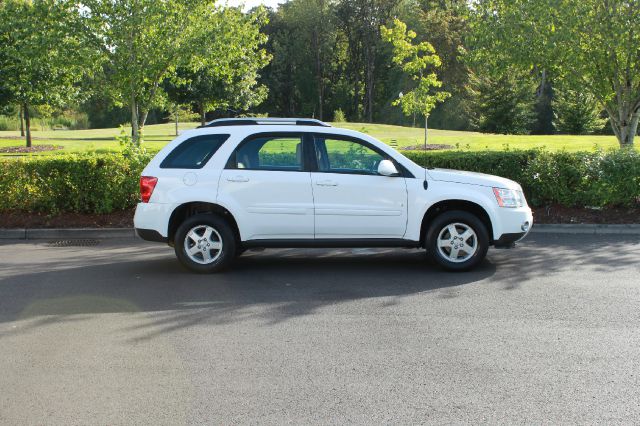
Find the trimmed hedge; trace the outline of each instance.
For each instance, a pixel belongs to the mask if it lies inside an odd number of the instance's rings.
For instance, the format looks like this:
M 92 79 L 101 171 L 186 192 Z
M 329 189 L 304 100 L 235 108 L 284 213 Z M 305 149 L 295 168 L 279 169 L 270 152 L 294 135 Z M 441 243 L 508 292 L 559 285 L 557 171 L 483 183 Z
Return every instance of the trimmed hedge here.
M 521 184 L 530 205 L 537 207 L 552 204 L 558 204 L 574 207 L 640 206 L 640 152 L 630 149 L 605 152 L 550 152 L 539 150 L 517 151 L 494 151 L 480 152 L 450 151 L 437 153 L 408 151 L 402 153 L 415 162 L 426 167 L 437 167 L 472 171 L 493 174 L 514 180 Z
M 0 162 L 0 210 L 13 210 L 51 213 L 66 212 L 93 213 L 107 213 L 135 206 L 139 197 L 139 177 L 142 170 L 153 155 L 145 155 L 133 158 L 118 154 L 106 155 L 71 155 L 4 160 Z
M 640 202 L 640 153 L 633 150 L 618 150 L 609 152 L 575 153 L 532 151 L 472 152 L 462 151 L 428 152 L 407 151 L 403 154 L 422 166 L 458 169 L 494 174 L 515 180 L 522 185 L 531 206 L 554 204 L 577 207 L 594 206 L 638 206 Z M 53 213 L 62 212 L 105 213 L 134 207 L 138 199 L 138 185 L 140 173 L 153 154 L 127 156 L 120 154 L 101 155 L 72 155 L 0 160 L 0 211 L 14 210 Z

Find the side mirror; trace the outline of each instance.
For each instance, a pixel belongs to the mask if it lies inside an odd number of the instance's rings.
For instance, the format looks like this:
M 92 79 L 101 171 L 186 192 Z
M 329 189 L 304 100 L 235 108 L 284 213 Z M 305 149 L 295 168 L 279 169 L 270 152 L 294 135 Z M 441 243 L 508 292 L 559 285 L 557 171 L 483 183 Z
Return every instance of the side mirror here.
M 378 173 L 383 176 L 395 176 L 399 175 L 399 173 L 392 161 L 388 160 L 383 160 L 379 163 L 378 168 Z

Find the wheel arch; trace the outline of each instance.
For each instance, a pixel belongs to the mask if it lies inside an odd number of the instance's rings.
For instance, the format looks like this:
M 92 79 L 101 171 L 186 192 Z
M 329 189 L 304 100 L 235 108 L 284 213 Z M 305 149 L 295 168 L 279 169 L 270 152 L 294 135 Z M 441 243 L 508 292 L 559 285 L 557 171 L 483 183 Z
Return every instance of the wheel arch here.
M 184 203 L 176 207 L 171 213 L 168 224 L 168 231 L 167 235 L 169 244 L 173 244 L 176 231 L 182 222 L 189 217 L 198 214 L 215 214 L 220 216 L 227 220 L 229 224 L 232 228 L 236 237 L 237 241 L 240 241 L 240 231 L 236 220 L 233 214 L 226 208 L 219 204 L 210 202 L 198 201 L 193 201 Z
M 491 245 L 494 241 L 493 236 L 493 226 L 490 215 L 484 207 L 477 203 L 472 201 L 460 199 L 447 199 L 435 203 L 427 209 L 423 217 L 420 229 L 420 242 L 423 246 L 427 230 L 431 220 L 446 211 L 457 210 L 465 211 L 476 215 L 483 223 L 487 228 L 487 230 Z

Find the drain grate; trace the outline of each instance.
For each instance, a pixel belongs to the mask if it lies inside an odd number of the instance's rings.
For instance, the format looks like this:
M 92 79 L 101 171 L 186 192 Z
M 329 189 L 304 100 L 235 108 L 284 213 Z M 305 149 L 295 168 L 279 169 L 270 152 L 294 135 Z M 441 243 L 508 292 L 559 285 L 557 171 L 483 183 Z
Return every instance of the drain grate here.
M 49 247 L 78 247 L 95 246 L 99 244 L 101 240 L 93 239 L 69 239 L 65 240 L 50 241 L 48 244 Z

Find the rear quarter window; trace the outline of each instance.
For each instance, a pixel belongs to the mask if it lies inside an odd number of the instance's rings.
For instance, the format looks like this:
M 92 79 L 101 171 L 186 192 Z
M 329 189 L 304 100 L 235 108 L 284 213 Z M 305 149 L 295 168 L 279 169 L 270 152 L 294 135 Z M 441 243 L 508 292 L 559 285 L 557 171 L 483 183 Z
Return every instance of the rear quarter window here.
M 225 134 L 213 134 L 205 135 L 195 136 L 184 141 L 172 150 L 160 164 L 160 168 L 177 169 L 199 169 L 203 167 L 229 137 L 231 135 Z

